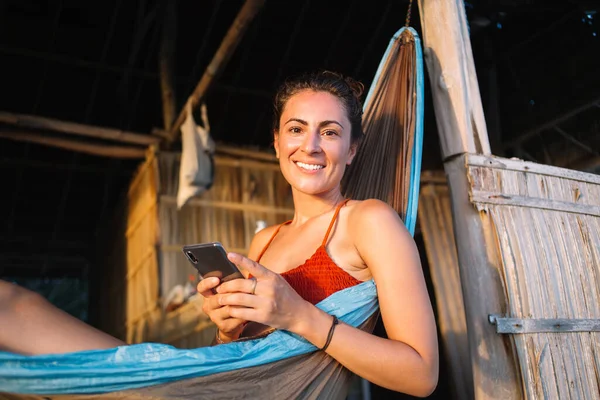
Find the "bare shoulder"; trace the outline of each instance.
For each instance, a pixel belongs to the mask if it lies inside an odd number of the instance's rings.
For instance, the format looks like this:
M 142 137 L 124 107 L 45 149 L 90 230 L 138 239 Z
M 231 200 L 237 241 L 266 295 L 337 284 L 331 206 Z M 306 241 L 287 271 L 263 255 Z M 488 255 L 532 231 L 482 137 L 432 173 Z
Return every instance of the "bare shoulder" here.
M 279 225 L 273 225 L 263 229 L 256 233 L 251 242 L 248 254 L 248 258 L 249 258 L 255 261 L 261 251 L 266 245 L 269 240 L 275 232 Z
M 367 200 L 352 202 L 354 204 L 348 215 L 348 224 L 349 232 L 355 245 L 359 252 L 366 246 L 379 248 L 387 244 L 395 246 L 399 246 L 403 244 L 411 245 L 414 241 L 401 218 L 395 210 L 387 203 L 377 199 L 367 199 Z
M 377 199 L 366 199 L 368 200 L 353 201 L 349 204 L 352 206 L 348 217 L 350 226 L 357 229 L 365 228 L 366 225 L 373 226 L 379 226 L 379 224 L 388 224 L 405 226 L 395 210 L 387 203 Z

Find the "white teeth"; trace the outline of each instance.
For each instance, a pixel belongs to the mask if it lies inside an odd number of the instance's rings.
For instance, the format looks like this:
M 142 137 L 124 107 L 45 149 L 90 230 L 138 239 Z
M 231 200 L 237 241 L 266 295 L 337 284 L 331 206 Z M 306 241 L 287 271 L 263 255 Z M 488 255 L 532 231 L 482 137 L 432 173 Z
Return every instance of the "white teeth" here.
M 321 165 L 305 164 L 307 163 L 297 162 L 295 163 L 300 167 L 304 169 L 311 170 L 318 170 L 323 168 L 325 167 Z

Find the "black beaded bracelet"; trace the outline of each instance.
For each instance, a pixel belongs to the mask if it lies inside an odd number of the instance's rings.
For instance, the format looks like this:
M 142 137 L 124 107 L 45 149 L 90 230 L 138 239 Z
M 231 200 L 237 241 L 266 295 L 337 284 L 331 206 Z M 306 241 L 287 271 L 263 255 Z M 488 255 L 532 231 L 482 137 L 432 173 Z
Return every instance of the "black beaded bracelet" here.
M 334 314 L 332 324 L 329 331 L 325 345 L 320 349 L 323 351 L 325 351 L 328 347 L 332 339 L 333 335 L 336 325 L 338 325 L 339 321 L 337 317 Z

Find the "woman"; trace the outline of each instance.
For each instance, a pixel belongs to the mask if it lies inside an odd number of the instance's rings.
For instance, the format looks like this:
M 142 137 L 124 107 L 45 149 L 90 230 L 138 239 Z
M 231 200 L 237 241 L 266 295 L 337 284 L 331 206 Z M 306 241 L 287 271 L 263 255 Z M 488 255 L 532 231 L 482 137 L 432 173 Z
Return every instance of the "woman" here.
M 248 258 L 235 254 L 229 254 L 229 259 L 255 279 L 232 280 L 221 285 L 216 277 L 199 282 L 198 290 L 205 298 L 203 309 L 218 327 L 217 342 L 226 343 L 239 338 L 248 321 L 290 331 L 303 337 L 326 352 L 356 374 L 380 386 L 418 396 L 427 396 L 435 389 L 438 376 L 438 354 L 435 322 L 415 243 L 395 211 L 387 204 L 378 200 L 350 201 L 343 199 L 340 184 L 346 166 L 352 162 L 362 133 L 361 125 L 362 107 L 359 99 L 363 86 L 338 74 L 324 72 L 301 77 L 285 83 L 276 95 L 274 123 L 274 145 L 283 175 L 292 187 L 295 214 L 292 220 L 260 231 L 251 242 Z M 335 291 L 370 279 L 376 282 L 381 314 L 389 340 L 380 338 L 344 324 L 335 324 L 333 318 L 313 305 Z
M 252 279 L 240 279 L 220 284 L 216 277 L 199 282 L 198 290 L 205 298 L 203 309 L 218 327 L 217 342 L 226 343 L 248 334 L 252 327 L 260 324 L 298 334 L 326 352 L 356 374 L 380 386 L 418 396 L 427 396 L 435 389 L 438 375 L 438 355 L 435 322 L 414 241 L 395 211 L 379 200 L 347 201 L 341 194 L 340 183 L 346 167 L 352 162 L 360 138 L 362 110 L 360 100 L 362 86 L 353 80 L 331 72 L 322 72 L 301 77 L 285 83 L 278 93 L 275 102 L 274 145 L 282 172 L 292 188 L 295 211 L 294 218 L 283 224 L 262 230 L 254 238 L 247 258 L 237 254 L 229 254 L 229 258 Z M 39 296 L 0 280 L 0 349 L 23 354 L 55 353 L 116 347 L 124 343 L 91 327 L 53 307 Z M 370 279 L 376 282 L 381 314 L 389 339 L 383 339 L 341 323 L 313 305 L 334 292 Z

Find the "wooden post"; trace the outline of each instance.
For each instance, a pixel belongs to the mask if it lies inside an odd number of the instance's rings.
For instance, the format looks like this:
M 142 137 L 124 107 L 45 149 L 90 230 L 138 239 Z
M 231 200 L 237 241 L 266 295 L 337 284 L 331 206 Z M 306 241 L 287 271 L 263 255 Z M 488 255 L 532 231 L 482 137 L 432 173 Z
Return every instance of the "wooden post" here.
M 167 1 L 164 5 L 165 9 L 159 57 L 160 84 L 162 97 L 163 117 L 164 127 L 167 131 L 171 126 L 175 118 L 176 112 L 176 106 L 175 101 L 176 97 L 173 82 L 173 73 L 174 51 L 176 40 L 176 19 L 177 21 L 176 11 L 177 1 Z
M 474 388 L 473 392 L 476 399 L 522 399 L 522 389 L 512 346 L 509 340 L 497 334 L 488 321 L 488 314 L 506 311 L 506 296 L 503 290 L 499 273 L 499 261 L 492 223 L 484 213 L 479 213 L 470 202 L 464 154 L 471 153 L 490 154 L 490 148 L 473 59 L 463 0 L 419 0 L 419 7 L 424 46 L 424 54 L 429 72 L 438 131 L 450 189 L 454 228 L 467 325 Z
M 424 56 L 428 68 L 442 153 L 444 159 L 463 153 L 491 153 L 472 53 L 463 2 L 462 0 L 419 0 L 419 6 L 424 46 Z
M 191 101 L 192 108 L 196 106 L 206 94 L 216 77 L 224 68 L 239 43 L 250 23 L 263 5 L 264 0 L 246 0 L 242 8 L 227 33 L 220 46 L 188 100 Z M 180 128 L 186 117 L 186 107 L 184 105 L 177 119 L 170 129 L 168 137 L 166 139 L 166 146 L 170 145 L 178 136 Z

